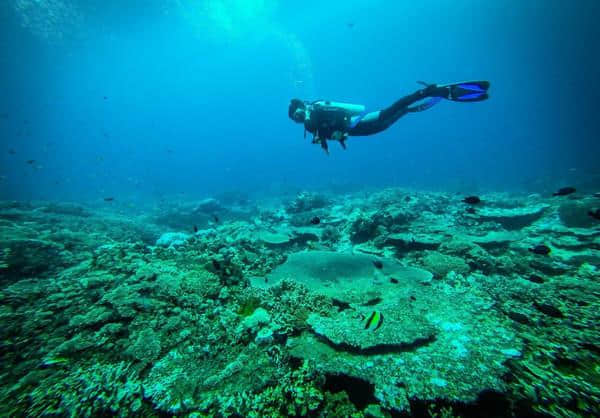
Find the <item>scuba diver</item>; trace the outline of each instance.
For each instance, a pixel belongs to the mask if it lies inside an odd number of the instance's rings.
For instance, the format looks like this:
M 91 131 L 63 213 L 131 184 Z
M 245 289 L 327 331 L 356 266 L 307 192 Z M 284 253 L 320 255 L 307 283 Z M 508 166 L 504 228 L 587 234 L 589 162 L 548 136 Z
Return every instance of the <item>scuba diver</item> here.
M 350 136 L 363 136 L 372 135 L 385 130 L 407 113 L 421 112 L 430 108 L 442 99 L 460 102 L 475 102 L 485 100 L 489 97 L 487 93 L 490 86 L 489 81 L 468 81 L 443 85 L 420 83 L 426 87 L 400 99 L 386 109 L 367 113 L 364 106 L 320 100 L 311 103 L 296 99 L 291 100 L 288 110 L 288 115 L 295 123 L 304 123 L 304 138 L 307 131 L 313 134 L 312 144 L 320 144 L 324 151 L 329 154 L 327 140 L 334 140 L 339 141 L 342 147 L 346 149 L 345 141 Z

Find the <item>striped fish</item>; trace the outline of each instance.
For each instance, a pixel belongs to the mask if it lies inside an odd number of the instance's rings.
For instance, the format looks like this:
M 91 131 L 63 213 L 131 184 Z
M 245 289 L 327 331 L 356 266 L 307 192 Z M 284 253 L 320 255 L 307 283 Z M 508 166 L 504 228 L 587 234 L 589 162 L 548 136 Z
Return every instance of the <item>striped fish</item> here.
M 371 313 L 366 320 L 364 324 L 364 329 L 366 330 L 370 330 L 375 331 L 380 328 L 383 323 L 384 317 L 382 313 L 378 311 L 372 311 Z M 365 316 L 362 316 L 362 319 L 365 320 Z

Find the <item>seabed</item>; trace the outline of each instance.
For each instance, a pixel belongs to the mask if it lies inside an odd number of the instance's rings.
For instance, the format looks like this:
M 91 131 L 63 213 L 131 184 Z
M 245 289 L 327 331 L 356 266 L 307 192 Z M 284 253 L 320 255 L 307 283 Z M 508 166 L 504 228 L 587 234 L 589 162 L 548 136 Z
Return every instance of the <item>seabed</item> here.
M 119 201 L 88 204 L 0 201 L 0 308 L 1 358 L 0 416 L 321 416 L 325 417 L 454 416 L 600 416 L 600 222 L 587 214 L 600 205 L 595 196 L 552 196 L 485 193 L 480 204 L 469 206 L 462 195 L 393 188 L 343 194 L 306 191 L 293 196 L 254 200 L 233 194 L 193 201 L 167 201 L 140 209 Z M 550 248 L 548 255 L 530 251 L 538 244 Z

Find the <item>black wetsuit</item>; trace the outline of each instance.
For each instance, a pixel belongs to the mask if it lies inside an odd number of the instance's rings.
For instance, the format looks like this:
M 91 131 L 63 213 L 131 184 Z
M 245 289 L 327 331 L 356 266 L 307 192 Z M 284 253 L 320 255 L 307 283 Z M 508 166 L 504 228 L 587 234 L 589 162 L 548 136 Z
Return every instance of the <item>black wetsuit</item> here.
M 435 94 L 439 95 L 445 93 L 433 85 L 402 98 L 387 108 L 378 112 L 373 112 L 366 115 L 355 127 L 351 128 L 351 115 L 343 109 L 327 105 L 330 102 L 322 101 L 313 103 L 313 108 L 310 114 L 310 118 L 304 122 L 305 129 L 321 139 L 331 139 L 334 132 L 338 131 L 346 134 L 350 136 L 366 136 L 378 133 L 386 129 L 407 113 L 412 112 L 418 112 L 426 109 L 430 106 L 421 105 L 410 107 L 413 104 Z
M 375 134 L 385 130 L 403 116 L 408 113 L 413 112 L 418 112 L 426 109 L 428 107 L 420 106 L 409 107 L 409 106 L 430 96 L 426 89 L 422 89 L 410 95 L 403 97 L 390 106 L 380 111 L 378 117 L 374 119 L 365 118 L 358 123 L 355 127 L 347 130 L 348 136 L 365 136 Z

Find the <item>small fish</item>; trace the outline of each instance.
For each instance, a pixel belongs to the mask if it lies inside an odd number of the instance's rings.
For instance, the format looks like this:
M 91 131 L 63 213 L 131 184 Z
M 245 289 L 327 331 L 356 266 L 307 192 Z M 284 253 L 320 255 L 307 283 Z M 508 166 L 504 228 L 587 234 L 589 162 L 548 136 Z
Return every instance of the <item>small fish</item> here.
M 318 216 L 314 216 L 310 221 L 310 224 L 315 225 L 321 224 L 320 223 L 320 218 Z
M 366 320 L 365 323 L 364 328 L 366 330 L 370 330 L 375 331 L 380 328 L 383 323 L 384 317 L 382 313 L 378 311 L 373 311 Z M 365 316 L 362 316 L 362 320 L 365 320 Z
M 351 22 L 348 22 L 347 25 L 348 28 L 351 29 L 355 26 L 355 23 Z
M 465 213 L 472 214 L 476 214 L 476 212 L 475 208 L 471 207 L 468 207 L 465 211 L 467 212 Z
M 539 255 L 546 255 L 550 254 L 551 250 L 548 246 L 541 244 L 539 245 L 537 245 L 528 249 L 529 251 Z
M 564 196 L 569 195 L 577 191 L 576 190 L 574 187 L 563 187 L 565 188 L 560 188 L 557 192 L 553 193 L 552 197 L 553 196 Z
M 393 284 L 398 284 L 399 282 L 399 280 L 393 277 L 390 277 L 390 282 Z
M 409 202 L 411 201 L 411 197 L 409 196 L 407 196 L 404 198 L 405 202 Z
M 478 196 L 468 196 L 463 199 L 462 202 L 469 204 L 478 204 L 482 201 L 481 200 Z
M 103 100 L 107 100 L 109 98 L 107 96 L 103 96 Z
M 600 208 L 599 208 L 594 211 L 592 210 L 588 212 L 588 215 L 597 220 L 600 220 Z
M 194 233 L 197 233 L 198 232 L 198 228 L 197 225 L 193 225 L 193 229 Z
M 111 202 L 115 200 L 114 197 L 104 197 L 104 199 L 103 200 L 107 202 Z
M 532 282 L 540 284 L 544 283 L 544 279 L 538 275 L 532 274 L 530 276 L 526 278 L 528 280 Z
M 593 196 L 597 198 L 600 198 L 600 192 L 595 192 Z
M 11 155 L 15 155 L 16 153 L 16 152 L 13 148 L 9 148 L 8 153 Z
M 219 223 L 219 217 L 215 214 L 213 214 L 213 219 L 215 223 Z
M 374 267 L 378 269 L 382 269 L 383 267 L 383 263 L 379 260 L 374 260 L 373 263 Z
M 31 165 L 35 164 L 36 160 L 30 159 L 32 160 L 27 160 L 26 162 L 27 164 Z

